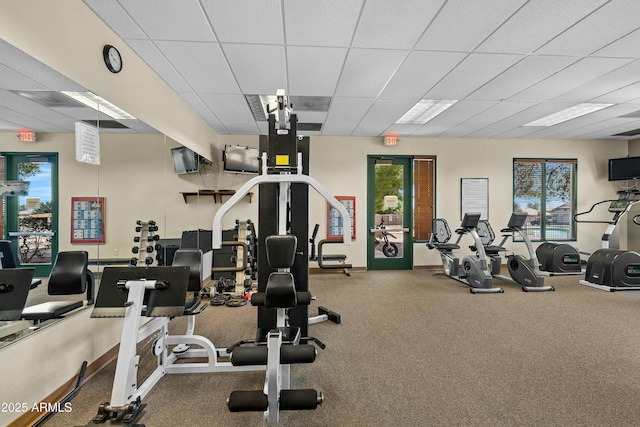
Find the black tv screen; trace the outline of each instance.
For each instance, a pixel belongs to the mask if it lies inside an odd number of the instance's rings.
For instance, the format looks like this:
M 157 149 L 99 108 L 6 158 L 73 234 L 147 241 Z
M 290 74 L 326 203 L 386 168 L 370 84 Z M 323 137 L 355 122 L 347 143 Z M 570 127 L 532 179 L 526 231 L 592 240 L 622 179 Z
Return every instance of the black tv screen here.
M 173 148 L 171 150 L 175 172 L 178 174 L 190 173 L 194 173 L 198 172 L 199 168 L 199 160 L 198 155 L 187 147 L 179 147 Z
M 231 145 L 225 145 L 225 148 L 223 152 L 223 170 L 227 172 L 257 174 L 259 171 L 260 160 L 259 162 L 259 150 L 256 148 L 246 147 Z
M 608 173 L 609 181 L 640 179 L 640 157 L 627 157 L 625 158 L 609 159 L 608 168 Z

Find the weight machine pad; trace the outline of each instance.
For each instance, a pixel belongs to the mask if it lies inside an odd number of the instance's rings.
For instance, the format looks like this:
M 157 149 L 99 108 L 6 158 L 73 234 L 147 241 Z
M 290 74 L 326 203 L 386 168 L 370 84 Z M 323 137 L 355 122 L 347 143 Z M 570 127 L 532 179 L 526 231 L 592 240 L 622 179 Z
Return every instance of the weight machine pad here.
M 168 287 L 164 289 L 155 289 L 146 291 L 143 304 L 148 305 L 144 314 L 148 317 L 173 317 L 182 316 L 185 309 L 186 294 L 189 278 L 189 267 L 161 266 L 157 267 L 108 267 L 104 269 L 99 290 L 91 317 L 124 317 L 126 310 L 125 304 L 128 297 L 128 290 L 117 286 L 118 282 L 123 280 L 127 281 L 144 279 L 149 280 L 164 281 L 168 283 Z
M 0 269 L 0 321 L 10 321 L 19 320 L 23 311 L 31 285 L 35 269 L 33 268 L 18 269 L 8 268 Z

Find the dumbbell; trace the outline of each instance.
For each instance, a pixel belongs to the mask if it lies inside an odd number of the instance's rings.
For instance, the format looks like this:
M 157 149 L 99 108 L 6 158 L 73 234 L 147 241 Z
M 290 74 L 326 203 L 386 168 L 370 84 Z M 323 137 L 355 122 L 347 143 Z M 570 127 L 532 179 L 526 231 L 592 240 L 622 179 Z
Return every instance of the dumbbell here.
M 155 260 L 151 257 L 146 257 L 145 260 L 145 264 L 147 265 L 151 265 L 154 261 Z
M 135 254 L 137 254 L 139 251 L 139 247 L 136 246 L 132 248 L 132 252 Z
M 136 258 L 131 258 L 130 261 L 130 265 L 135 266 L 137 265 L 138 261 L 138 259 Z

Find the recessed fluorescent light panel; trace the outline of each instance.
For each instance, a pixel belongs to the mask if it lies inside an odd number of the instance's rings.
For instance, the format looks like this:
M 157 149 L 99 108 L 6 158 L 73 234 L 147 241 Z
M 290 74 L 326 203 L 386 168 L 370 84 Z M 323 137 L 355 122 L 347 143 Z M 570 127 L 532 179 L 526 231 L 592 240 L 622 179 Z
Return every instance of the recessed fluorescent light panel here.
M 125 111 L 99 96 L 91 92 L 82 92 L 60 91 L 65 95 L 93 109 L 108 115 L 114 119 L 137 119 Z
M 457 100 L 434 100 L 422 99 L 416 104 L 395 123 L 400 124 L 425 124 L 432 119 L 459 101 Z
M 529 123 L 524 124 L 524 126 L 551 126 L 603 109 L 611 106 L 615 104 L 582 103 L 542 118 Z

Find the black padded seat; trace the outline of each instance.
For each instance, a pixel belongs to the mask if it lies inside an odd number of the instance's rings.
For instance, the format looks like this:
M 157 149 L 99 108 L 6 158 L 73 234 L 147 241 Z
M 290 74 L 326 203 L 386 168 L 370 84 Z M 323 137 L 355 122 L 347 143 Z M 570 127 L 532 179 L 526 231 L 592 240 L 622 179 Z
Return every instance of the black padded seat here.
M 492 245 L 485 245 L 487 246 L 483 246 L 485 252 L 487 256 L 496 256 L 500 254 L 500 252 L 505 252 L 506 248 L 500 246 Z M 470 250 L 475 252 L 477 249 L 475 245 L 471 245 L 470 247 L 469 245 Z
M 451 251 L 455 250 L 460 249 L 460 246 L 455 244 L 443 243 L 437 243 L 433 245 L 439 250 L 446 251 Z
M 264 305 L 267 308 L 291 308 L 297 305 L 297 298 L 293 276 L 290 272 L 274 272 L 269 275 L 266 287 Z
M 86 293 L 87 304 L 93 304 L 94 280 L 93 274 L 88 268 L 88 251 L 68 251 L 59 252 L 48 280 L 48 295 L 69 295 Z M 21 318 L 37 322 L 60 317 L 84 305 L 84 301 L 80 300 L 73 301 L 50 301 L 27 307 L 23 310 Z

